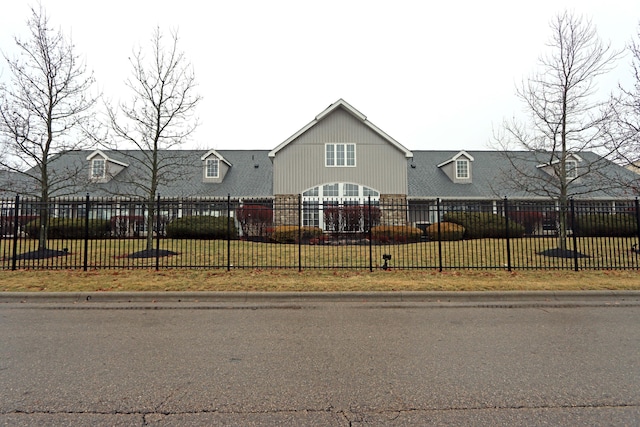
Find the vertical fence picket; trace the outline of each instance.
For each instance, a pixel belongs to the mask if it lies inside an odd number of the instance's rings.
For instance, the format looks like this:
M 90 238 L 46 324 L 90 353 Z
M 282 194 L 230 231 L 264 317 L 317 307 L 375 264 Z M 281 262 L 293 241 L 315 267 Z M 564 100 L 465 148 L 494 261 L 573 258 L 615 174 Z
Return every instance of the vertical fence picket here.
M 157 198 L 151 203 L 147 200 L 98 199 L 87 195 L 81 198 L 57 199 L 46 209 L 42 201 L 27 199 L 20 196 L 2 202 L 2 251 L 7 269 L 115 268 L 226 268 L 229 272 L 233 266 L 251 268 L 331 268 L 368 269 L 371 273 L 380 263 L 375 260 L 384 254 L 393 256 L 392 267 L 399 269 L 428 269 L 475 268 L 508 270 L 539 268 L 574 270 L 587 269 L 625 269 L 638 268 L 640 244 L 640 214 L 639 199 L 606 203 L 569 199 L 568 206 L 552 208 L 552 203 L 513 202 L 506 197 L 491 204 L 439 199 L 412 204 L 403 199 L 389 198 L 379 202 L 370 196 L 357 200 L 312 200 L 300 194 L 287 200 L 272 200 L 266 203 L 267 220 L 258 217 L 246 206 L 266 205 L 264 201 L 231 202 L 231 194 L 224 198 L 205 200 L 178 200 Z M 502 216 L 499 236 L 448 241 L 442 218 L 452 221 L 458 213 Z M 223 217 L 217 239 L 209 241 L 166 237 L 167 224 L 184 216 L 212 215 Z M 52 252 L 69 252 L 64 256 L 37 257 L 38 242 L 36 233 L 38 212 L 51 211 L 52 230 L 48 244 Z M 564 217 L 568 231 L 566 249 L 572 249 L 567 258 L 546 254 L 552 248 L 559 248 L 558 235 L 550 227 Z M 147 260 L 128 256 L 145 248 L 146 233 L 155 233 L 154 256 Z M 287 241 L 276 242 L 272 233 L 280 225 L 293 226 Z M 423 235 L 418 243 L 403 234 L 407 227 L 422 227 Z M 67 223 L 67 217 L 80 228 L 67 235 L 60 224 Z M 161 249 L 176 251 L 180 256 L 164 258 Z M 100 224 L 106 219 L 112 236 L 105 236 Z M 321 227 L 322 234 L 313 234 L 307 227 Z M 144 219 L 152 215 L 157 214 L 148 228 Z M 426 232 L 426 223 L 432 223 L 432 228 Z M 471 222 L 469 227 L 483 227 Z M 236 235 L 236 225 L 242 234 Z
M 640 253 L 640 200 L 636 196 L 634 207 L 635 205 L 636 227 L 637 240 L 635 246 L 632 246 L 633 252 L 635 252 L 635 268 L 640 267 L 638 264 L 638 256 Z
M 231 267 L 231 197 L 229 192 L 227 198 L 227 255 L 227 271 L 230 271 Z
M 370 272 L 373 272 L 373 266 L 372 237 L 372 213 L 371 198 L 371 194 L 368 197 L 368 210 L 367 221 L 368 237 L 369 243 L 368 241 L 369 257 L 369 268 Z
M 509 272 L 512 271 L 511 264 L 511 254 L 510 239 L 510 235 L 509 226 L 510 228 L 509 219 L 509 208 L 508 201 L 507 197 L 504 197 L 504 206 L 505 228 L 506 243 L 507 259 L 507 269 Z
M 19 195 L 16 195 L 14 209 L 14 213 L 13 236 L 13 242 L 12 265 L 12 270 L 15 271 L 17 264 L 17 260 L 19 225 L 20 200 Z
M 302 215 L 302 198 L 301 194 L 298 194 L 297 201 L 297 211 L 298 233 L 298 243 L 297 247 L 298 251 L 297 250 L 298 260 L 298 271 L 301 272 L 302 270 L 302 224 L 303 220 Z
M 88 192 L 86 196 L 85 207 L 85 214 L 84 221 L 85 225 L 84 234 L 84 243 L 83 264 L 83 270 L 87 272 L 88 266 L 88 254 L 89 232 L 89 222 L 90 196 Z
M 442 272 L 443 270 L 443 262 L 442 249 L 441 226 L 441 199 L 438 198 L 436 202 L 437 210 L 437 225 L 438 247 L 438 259 L 439 271 Z
M 576 229 L 576 221 L 575 208 L 574 199 L 571 197 L 570 202 L 571 218 L 570 222 L 572 229 L 572 233 L 573 249 L 573 253 L 574 271 L 579 271 L 578 260 L 578 249 L 576 232 L 575 227 Z

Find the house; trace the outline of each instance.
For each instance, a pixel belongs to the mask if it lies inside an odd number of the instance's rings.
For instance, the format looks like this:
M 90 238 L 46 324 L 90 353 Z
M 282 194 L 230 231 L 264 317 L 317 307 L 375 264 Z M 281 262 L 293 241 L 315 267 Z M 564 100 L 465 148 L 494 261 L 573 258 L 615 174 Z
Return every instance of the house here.
M 475 209 L 498 210 L 504 197 L 514 200 L 552 200 L 554 194 L 549 191 L 557 179 L 555 172 L 558 161 L 545 152 L 516 152 L 449 150 L 410 150 L 368 120 L 366 116 L 341 98 L 321 112 L 307 124 L 271 150 L 172 150 L 158 153 L 166 171 L 156 193 L 165 198 L 198 200 L 230 198 L 241 203 L 255 200 L 270 203 L 275 207 L 297 203 L 300 197 L 305 213 L 301 219 L 295 209 L 282 210 L 274 222 L 281 224 L 302 224 L 325 228 L 322 210 L 332 206 L 349 206 L 370 201 L 382 211 L 382 223 L 398 225 L 435 222 L 435 204 L 446 210 L 452 202 L 465 201 Z M 145 195 L 141 185 L 148 181 L 149 152 L 132 151 L 91 150 L 66 152 L 57 156 L 50 165 L 52 171 L 79 171 L 53 192 L 53 197 L 91 197 L 93 201 L 116 196 L 134 201 Z M 637 187 L 623 184 L 637 180 L 636 174 L 593 153 L 571 153 L 565 164 L 568 176 L 572 181 L 568 195 L 606 202 L 629 200 L 638 195 Z M 28 194 L 26 181 L 22 191 L 16 183 L 3 195 L 14 198 L 16 191 Z M 515 186 L 514 172 L 531 178 L 526 186 Z M 182 216 L 190 211 L 182 205 L 175 210 Z M 106 216 L 121 215 L 121 207 Z M 222 210 L 212 206 L 211 213 Z M 585 170 L 591 170 L 591 174 L 581 174 Z

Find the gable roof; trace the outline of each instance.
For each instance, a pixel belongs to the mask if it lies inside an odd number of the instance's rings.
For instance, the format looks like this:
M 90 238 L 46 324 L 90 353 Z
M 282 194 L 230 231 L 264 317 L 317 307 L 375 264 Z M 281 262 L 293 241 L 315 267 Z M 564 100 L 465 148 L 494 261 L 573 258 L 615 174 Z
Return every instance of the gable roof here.
M 97 149 L 92 152 L 87 156 L 86 160 L 91 160 L 95 157 L 99 155 L 108 161 L 122 166 L 126 167 L 130 166 L 126 163 L 113 159 L 108 156 L 101 150 Z
M 227 161 L 224 157 L 215 150 L 211 148 L 208 152 L 201 156 L 201 160 L 203 160 L 203 161 L 212 155 L 213 155 L 231 167 L 232 165 L 231 163 Z
M 541 163 L 536 166 L 539 168 L 543 168 L 559 164 L 560 163 L 560 159 L 558 158 L 554 158 L 551 162 Z M 568 153 L 566 157 L 567 160 L 574 160 L 578 162 L 582 162 L 583 160 L 578 154 L 574 153 Z
M 447 160 L 437 165 L 438 168 L 455 161 L 459 158 L 463 156 L 465 156 L 468 160 L 473 161 L 474 161 L 474 157 L 469 154 L 466 151 L 462 150 L 450 159 Z
M 346 111 L 389 143 L 404 153 L 406 158 L 410 158 L 413 156 L 412 152 L 372 123 L 367 120 L 366 116 L 342 99 L 340 99 L 332 104 L 316 116 L 313 120 L 275 148 L 269 152 L 268 157 L 273 158 L 281 150 L 333 112 L 340 108 Z

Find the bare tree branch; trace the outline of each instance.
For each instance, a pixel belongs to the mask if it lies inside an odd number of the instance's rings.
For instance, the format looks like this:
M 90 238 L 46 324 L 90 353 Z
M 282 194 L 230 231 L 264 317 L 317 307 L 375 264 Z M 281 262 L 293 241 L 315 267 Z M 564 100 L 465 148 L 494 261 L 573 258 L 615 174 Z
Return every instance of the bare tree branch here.
M 117 109 L 107 105 L 109 121 L 115 138 L 109 146 L 126 157 L 143 156 L 144 162 L 131 158 L 136 167 L 129 170 L 127 186 L 134 189 L 132 196 L 144 197 L 151 207 L 159 186 L 180 179 L 189 169 L 198 165 L 186 164 L 184 156 L 171 155 L 171 150 L 179 147 L 188 141 L 198 125 L 198 121 L 194 114 L 201 97 L 195 91 L 197 86 L 194 72 L 184 53 L 178 49 L 178 35 L 176 31 L 171 32 L 169 43 L 165 46 L 163 33 L 157 27 L 153 33 L 150 46 L 151 56 L 147 57 L 142 49 L 138 48 L 130 59 L 132 74 L 125 82 L 131 93 L 129 102 L 120 102 Z M 152 208 L 149 208 L 148 229 L 152 230 L 154 217 Z M 152 248 L 152 233 L 148 232 L 148 249 Z
M 501 188 L 508 188 L 558 200 L 562 210 L 566 208 L 568 199 L 573 196 L 585 195 L 592 191 L 605 189 L 611 185 L 620 185 L 604 177 L 602 169 L 611 165 L 610 161 L 616 157 L 623 142 L 613 130 L 616 115 L 615 104 L 611 99 L 601 100 L 595 99 L 597 79 L 610 71 L 622 54 L 601 41 L 591 21 L 565 12 L 556 16 L 550 23 L 551 37 L 547 45 L 550 51 L 539 58 L 539 70 L 519 85 L 516 92 L 518 97 L 523 103 L 528 117 L 524 122 L 514 119 L 504 121 L 501 131 L 494 134 L 494 142 L 509 160 L 510 170 L 503 171 L 503 181 L 497 185 Z M 600 157 L 583 162 L 579 156 L 583 152 L 597 153 Z M 559 245 L 563 250 L 567 231 L 562 227 Z M 579 185 L 596 181 L 598 185 Z M 576 158 L 577 169 L 571 165 Z
M 31 10 L 31 16 L 26 23 L 31 35 L 26 41 L 16 37 L 15 42 L 19 52 L 17 57 L 12 58 L 2 53 L 11 74 L 10 85 L 0 87 L 0 136 L 4 154 L 0 159 L 0 167 L 25 177 L 25 187 L 17 190 L 30 195 L 38 196 L 45 206 L 52 195 L 59 196 L 77 180 L 81 169 L 80 165 L 53 171 L 49 166 L 56 156 L 69 151 L 86 148 L 90 140 L 83 132 L 92 117 L 92 110 L 98 97 L 91 94 L 94 78 L 92 73 L 87 73 L 85 65 L 74 52 L 74 44 L 60 31 L 51 29 L 46 12 L 41 8 Z M 41 213 L 41 224 L 40 249 L 46 248 L 48 212 L 45 208 Z

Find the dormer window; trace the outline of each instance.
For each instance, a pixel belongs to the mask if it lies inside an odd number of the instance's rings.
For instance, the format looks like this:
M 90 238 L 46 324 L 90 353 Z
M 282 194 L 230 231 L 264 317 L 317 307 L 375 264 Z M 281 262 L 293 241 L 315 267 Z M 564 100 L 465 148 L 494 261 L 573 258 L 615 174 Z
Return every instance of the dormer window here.
M 200 160 L 202 161 L 202 182 L 211 183 L 221 183 L 232 166 L 222 155 L 214 150 L 209 150 L 208 152 L 201 156 Z M 253 165 L 256 167 L 257 163 Z
M 579 179 L 578 168 L 579 163 L 582 162 L 582 158 L 574 153 L 569 153 L 564 160 L 564 171 L 562 170 L 561 165 L 562 164 L 561 159 L 555 159 L 548 163 L 538 164 L 536 167 L 548 174 L 554 176 L 558 179 L 562 179 L 563 178 L 569 182 L 574 182 Z
M 469 160 L 465 159 L 457 159 L 456 162 L 456 179 L 468 179 L 469 177 Z
M 441 169 L 452 182 L 458 184 L 472 184 L 472 163 L 474 159 L 470 154 L 465 151 L 461 151 L 452 157 L 436 166 Z
M 128 164 L 110 157 L 104 152 L 100 150 L 94 150 L 86 159 L 89 163 L 88 178 L 95 183 L 104 183 L 108 182 L 116 176 L 123 170 L 128 167 Z
M 106 163 L 105 159 L 101 158 L 93 158 L 91 165 L 91 177 L 94 179 L 101 179 L 105 177 L 106 171 Z
M 206 160 L 206 178 L 219 178 L 219 159 L 217 158 L 211 158 Z
M 325 167 L 356 167 L 356 151 L 354 143 L 331 143 L 329 144 L 325 144 Z

